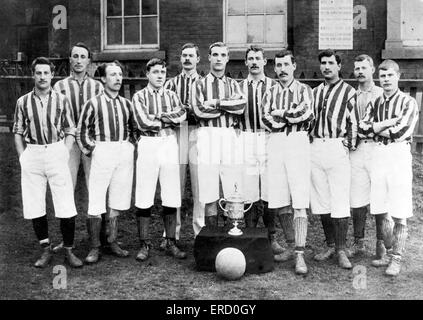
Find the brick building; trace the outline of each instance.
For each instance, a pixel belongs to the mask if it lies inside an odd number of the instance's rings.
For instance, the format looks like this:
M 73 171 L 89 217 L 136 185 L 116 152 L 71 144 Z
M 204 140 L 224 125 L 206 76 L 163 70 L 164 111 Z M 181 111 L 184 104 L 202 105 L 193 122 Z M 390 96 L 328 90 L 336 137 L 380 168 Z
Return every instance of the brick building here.
M 181 45 L 187 42 L 198 43 L 201 52 L 200 71 L 207 72 L 208 68 L 207 50 L 210 43 L 223 40 L 231 46 L 229 71 L 233 77 L 245 76 L 244 54 L 247 43 L 258 43 L 265 47 L 268 57 L 272 58 L 275 52 L 283 48 L 288 48 L 294 51 L 298 61 L 297 76 L 304 78 L 320 78 L 317 56 L 319 48 L 319 5 L 323 2 L 335 2 L 327 0 L 41 0 L 2 0 L 0 15 L 0 59 L 23 60 L 31 61 L 35 56 L 42 55 L 56 58 L 55 62 L 65 64 L 70 46 L 80 40 L 92 48 L 94 64 L 117 59 L 126 65 L 126 75 L 132 77 L 143 76 L 146 61 L 153 57 L 165 58 L 169 65 L 169 74 L 174 76 L 179 70 L 179 53 Z M 345 78 L 351 77 L 354 56 L 360 53 L 368 53 L 378 62 L 385 58 L 393 58 L 399 61 L 407 78 L 421 78 L 423 61 L 423 23 L 420 18 L 423 8 L 422 0 L 338 0 L 334 3 L 353 2 L 353 19 L 352 48 L 337 50 L 344 60 L 342 73 Z M 270 62 L 266 68 L 267 75 L 273 76 L 273 68 Z

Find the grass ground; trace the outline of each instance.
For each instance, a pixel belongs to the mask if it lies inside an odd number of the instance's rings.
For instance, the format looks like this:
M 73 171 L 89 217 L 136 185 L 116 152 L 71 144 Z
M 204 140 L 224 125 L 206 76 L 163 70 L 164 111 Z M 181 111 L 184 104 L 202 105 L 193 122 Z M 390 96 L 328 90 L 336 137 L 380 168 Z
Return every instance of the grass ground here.
M 355 267 L 351 270 L 341 270 L 334 259 L 323 263 L 313 262 L 312 255 L 323 245 L 323 232 L 318 218 L 311 216 L 309 222 L 306 256 L 310 272 L 306 277 L 294 275 L 292 262 L 276 264 L 274 272 L 258 275 L 246 275 L 238 281 L 230 282 L 222 280 L 214 273 L 196 271 L 193 253 L 193 236 L 191 222 L 191 203 L 189 193 L 183 204 L 183 214 L 181 245 L 189 254 L 188 259 L 176 261 L 158 250 L 162 226 L 158 205 L 154 210 L 152 231 L 153 245 L 152 258 L 144 263 L 136 262 L 135 257 L 138 247 L 135 219 L 131 210 L 121 217 L 119 240 L 131 254 L 130 258 L 119 259 L 105 254 L 100 263 L 75 270 L 66 266 L 67 289 L 54 289 L 53 282 L 58 273 L 53 273 L 55 265 L 63 265 L 63 254 L 56 254 L 50 266 L 42 271 L 32 266 L 40 252 L 30 221 L 23 220 L 20 190 L 20 170 L 16 153 L 13 144 L 13 136 L 9 133 L 1 133 L 0 141 L 0 299 L 203 299 L 207 300 L 268 299 L 423 299 L 423 156 L 414 155 L 413 165 L 414 175 L 414 217 L 409 220 L 409 235 L 403 268 L 400 276 L 394 279 L 385 276 L 383 270 L 371 267 L 370 262 L 373 257 L 375 241 L 375 225 L 372 216 L 367 219 L 366 234 L 368 254 L 351 259 Z M 83 215 L 86 209 L 86 192 L 83 183 L 77 186 L 76 200 L 78 212 L 75 243 L 77 255 L 83 259 L 89 250 Z M 49 214 L 50 237 L 55 244 L 61 241 L 58 222 Z M 282 231 L 278 229 L 278 236 L 282 243 Z M 48 205 L 51 209 L 51 200 L 48 196 Z M 350 224 L 349 233 L 351 239 L 352 228 Z M 357 282 L 359 278 L 365 280 Z

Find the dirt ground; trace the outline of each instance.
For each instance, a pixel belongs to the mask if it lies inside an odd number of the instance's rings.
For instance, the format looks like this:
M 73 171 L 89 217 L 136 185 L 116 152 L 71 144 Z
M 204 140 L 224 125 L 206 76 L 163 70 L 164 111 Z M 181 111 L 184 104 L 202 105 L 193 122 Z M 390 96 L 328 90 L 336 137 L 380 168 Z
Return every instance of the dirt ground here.
M 186 260 L 175 260 L 158 250 L 162 225 L 157 205 L 154 211 L 152 233 L 154 249 L 148 262 L 140 263 L 134 259 L 138 249 L 135 219 L 131 210 L 121 217 L 119 240 L 131 254 L 130 258 L 119 259 L 105 254 L 99 264 L 73 270 L 63 263 L 63 254 L 57 253 L 48 268 L 41 270 L 32 267 L 40 252 L 30 221 L 23 220 L 20 190 L 20 170 L 13 142 L 13 136 L 9 133 L 0 133 L 0 299 L 191 299 L 218 300 L 257 299 L 261 300 L 276 299 L 423 299 L 423 157 L 415 154 L 413 162 L 414 178 L 414 217 L 409 220 L 409 235 L 403 268 L 400 276 L 394 279 L 386 277 L 383 269 L 373 268 L 370 264 L 375 248 L 375 224 L 372 216 L 367 219 L 366 234 L 368 254 L 352 259 L 354 270 L 343 270 L 337 267 L 335 260 L 319 263 L 313 261 L 312 256 L 323 244 L 323 232 L 318 218 L 311 216 L 309 222 L 306 256 L 310 272 L 306 277 L 294 275 L 292 262 L 276 264 L 273 272 L 257 275 L 248 273 L 238 281 L 228 282 L 217 277 L 216 273 L 196 271 L 193 253 L 193 236 L 191 224 L 191 202 L 189 194 L 183 204 L 183 218 L 181 246 L 189 255 Z M 85 186 L 79 182 L 76 193 L 76 200 L 78 212 L 75 240 L 76 254 L 84 258 L 89 250 L 83 215 L 87 207 Z M 65 289 L 55 289 L 53 284 L 57 275 L 56 265 L 65 265 L 67 281 Z M 49 213 L 50 237 L 54 244 L 61 242 L 58 221 Z M 282 231 L 278 228 L 278 236 L 282 244 Z M 51 200 L 48 196 L 48 206 L 52 212 Z M 348 235 L 352 238 L 352 224 Z

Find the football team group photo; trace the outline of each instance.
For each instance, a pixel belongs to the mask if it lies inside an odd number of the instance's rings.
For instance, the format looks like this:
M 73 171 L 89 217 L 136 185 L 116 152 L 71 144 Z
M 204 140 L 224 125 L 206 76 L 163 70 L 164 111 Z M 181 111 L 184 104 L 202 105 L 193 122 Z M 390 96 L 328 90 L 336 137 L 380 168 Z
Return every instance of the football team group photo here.
M 386 50 L 378 56 L 370 43 L 357 44 L 355 38 L 360 28 L 358 18 L 350 21 L 354 36 L 354 52 L 346 54 L 340 43 L 311 43 L 300 49 L 290 44 L 303 29 L 295 27 L 286 44 L 277 49 L 256 39 L 255 6 L 250 0 L 245 6 L 247 37 L 242 48 L 233 46 L 235 22 L 239 7 L 234 1 L 224 0 L 224 36 L 199 38 L 187 36 L 168 44 L 177 55 L 174 60 L 155 50 L 137 61 L 135 48 L 129 59 L 119 52 L 118 40 L 130 47 L 136 31 L 143 41 L 162 41 L 154 35 L 167 36 L 161 22 L 167 14 L 155 1 L 115 1 L 101 1 L 105 48 L 113 48 L 100 59 L 87 36 L 71 34 L 64 58 L 55 58 L 48 54 L 37 54 L 27 61 L 28 75 L 1 75 L 0 85 L 24 82 L 28 85 L 5 100 L 10 106 L 10 131 L 0 132 L 2 184 L 1 223 L 1 279 L 5 284 L 3 298 L 32 299 L 254 299 L 422 299 L 422 224 L 423 160 L 419 146 L 421 89 L 417 78 L 403 76 L 414 69 Z M 73 23 L 71 8 L 65 16 L 56 5 L 52 24 Z M 325 1 L 320 0 L 316 2 L 322 27 Z M 272 22 L 269 4 L 264 0 L 266 26 Z M 294 1 L 288 2 L 288 17 L 296 16 Z M 275 36 L 271 29 L 263 29 L 265 40 Z M 365 23 L 372 24 L 370 3 Z M 315 70 L 313 79 L 303 73 L 308 69 Z M 231 71 L 232 58 L 237 61 L 237 71 Z M 140 20 L 138 32 L 130 24 Z

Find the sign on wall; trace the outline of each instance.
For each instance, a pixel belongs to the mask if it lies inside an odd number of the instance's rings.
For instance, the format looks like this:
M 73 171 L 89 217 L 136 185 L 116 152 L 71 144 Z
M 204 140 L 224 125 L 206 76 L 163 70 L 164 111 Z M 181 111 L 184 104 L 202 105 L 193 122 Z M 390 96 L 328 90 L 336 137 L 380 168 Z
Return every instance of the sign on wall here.
M 346 50 L 353 50 L 353 0 L 319 0 L 319 50 L 331 49 Z

